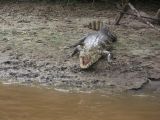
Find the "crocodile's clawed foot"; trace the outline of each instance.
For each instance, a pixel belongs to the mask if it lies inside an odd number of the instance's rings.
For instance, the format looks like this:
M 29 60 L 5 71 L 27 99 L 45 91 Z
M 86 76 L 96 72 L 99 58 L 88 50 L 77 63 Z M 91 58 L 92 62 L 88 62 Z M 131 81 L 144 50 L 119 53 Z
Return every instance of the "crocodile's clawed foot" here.
M 105 50 L 101 52 L 101 54 L 106 56 L 107 54 L 107 59 L 108 63 L 111 63 L 112 61 L 113 56 L 112 53 L 106 50 Z
M 109 63 L 113 62 L 112 61 L 113 56 L 110 52 L 107 57 L 108 64 Z
M 114 60 L 113 55 L 114 54 L 110 53 L 107 55 L 107 60 L 108 64 L 107 65 L 109 70 L 113 65 L 113 58 Z

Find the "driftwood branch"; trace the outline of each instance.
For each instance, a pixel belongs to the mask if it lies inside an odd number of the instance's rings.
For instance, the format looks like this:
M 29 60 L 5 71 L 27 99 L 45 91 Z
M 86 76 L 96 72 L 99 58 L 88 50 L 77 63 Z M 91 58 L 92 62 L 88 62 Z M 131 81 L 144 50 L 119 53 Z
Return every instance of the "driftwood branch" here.
M 128 4 L 124 5 L 123 9 L 119 16 L 117 17 L 115 21 L 115 25 L 119 25 L 120 20 L 121 20 L 124 15 L 123 11 L 124 12 L 127 12 L 128 8 Z
M 92 8 L 94 6 L 95 2 L 95 0 L 92 0 Z
M 67 7 L 69 5 L 70 1 L 71 0 L 67 0 Z
M 130 3 L 128 3 L 128 6 L 136 13 L 138 17 L 142 17 L 141 16 L 138 10 Z
M 143 18 L 154 20 L 160 22 L 160 19 L 151 17 L 143 16 L 141 14 L 142 19 Z M 137 15 L 127 12 L 124 12 L 120 10 L 117 11 L 121 13 L 122 13 L 133 16 L 137 17 Z
M 141 15 L 139 11 L 129 2 L 130 3 L 126 4 L 120 13 L 120 15 L 118 17 L 115 22 L 115 25 L 118 25 L 121 19 L 124 15 L 124 14 L 131 14 L 129 13 L 127 12 L 128 8 L 129 5 L 130 9 L 136 14 L 132 14 L 131 15 L 135 16 L 142 22 L 155 29 L 159 31 L 160 31 L 158 28 L 157 28 L 151 23 L 145 19 L 143 18 L 148 18 L 153 20 L 154 19 L 154 20 L 157 19 L 157 18 L 153 18 L 142 16 Z M 159 22 L 159 18 L 158 17 L 158 22 Z
M 134 11 L 139 19 L 144 23 L 157 30 L 159 29 L 155 28 L 155 26 L 153 24 L 146 20 L 142 18 L 138 10 L 130 3 L 128 3 L 129 7 Z

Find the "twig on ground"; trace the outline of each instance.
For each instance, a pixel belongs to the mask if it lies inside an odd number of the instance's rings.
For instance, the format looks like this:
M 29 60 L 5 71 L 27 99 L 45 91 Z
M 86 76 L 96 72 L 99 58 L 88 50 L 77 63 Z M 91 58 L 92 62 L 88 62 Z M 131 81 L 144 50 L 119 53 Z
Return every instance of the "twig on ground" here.
M 118 17 L 117 17 L 115 21 L 115 25 L 119 25 L 120 20 L 121 20 L 124 15 L 125 14 L 121 12 Z M 125 5 L 124 6 L 122 11 L 124 12 L 127 12 L 128 8 L 128 4 L 127 4 Z

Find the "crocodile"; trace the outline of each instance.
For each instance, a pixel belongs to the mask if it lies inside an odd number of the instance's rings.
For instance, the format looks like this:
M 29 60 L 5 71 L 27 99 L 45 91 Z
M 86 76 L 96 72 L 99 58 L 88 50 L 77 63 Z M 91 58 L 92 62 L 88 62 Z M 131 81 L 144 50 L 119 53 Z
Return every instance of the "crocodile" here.
M 80 68 L 85 69 L 89 68 L 91 66 L 99 60 L 102 56 L 106 55 L 107 57 L 108 62 L 111 62 L 112 55 L 110 51 L 109 50 L 111 47 L 113 42 L 114 43 L 117 39 L 117 38 L 115 34 L 111 32 L 107 26 L 103 26 L 99 31 L 92 33 L 89 34 L 85 36 L 76 43 L 69 47 L 74 47 L 74 52 L 70 55 L 73 56 L 78 53 L 79 53 L 80 67 Z
M 105 26 L 103 25 L 107 24 L 103 21 L 101 20 L 96 20 L 92 21 L 88 23 L 83 25 L 86 29 L 87 28 L 97 31 L 99 30 L 103 27 Z

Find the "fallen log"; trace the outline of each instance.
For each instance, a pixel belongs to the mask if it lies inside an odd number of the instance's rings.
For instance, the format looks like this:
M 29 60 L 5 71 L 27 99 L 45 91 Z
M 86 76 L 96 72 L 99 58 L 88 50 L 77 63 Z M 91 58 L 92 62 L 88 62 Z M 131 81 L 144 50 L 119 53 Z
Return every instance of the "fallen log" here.
M 157 30 L 158 30 L 153 24 L 146 20 L 142 18 L 138 10 L 130 3 L 128 3 L 129 7 L 135 12 L 139 20 L 153 28 Z
M 152 17 L 144 16 L 141 15 L 142 19 L 143 18 L 154 20 L 158 22 L 160 22 L 160 19 L 155 17 L 156 18 Z M 129 15 L 137 17 L 137 15 L 127 12 L 123 12 L 122 10 L 118 10 L 118 12 Z

